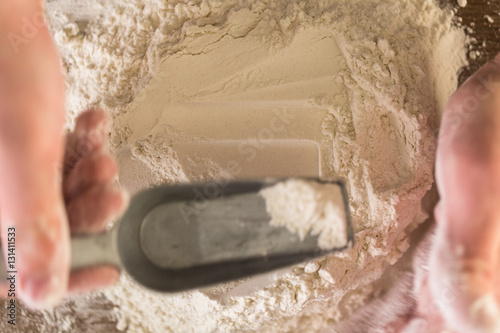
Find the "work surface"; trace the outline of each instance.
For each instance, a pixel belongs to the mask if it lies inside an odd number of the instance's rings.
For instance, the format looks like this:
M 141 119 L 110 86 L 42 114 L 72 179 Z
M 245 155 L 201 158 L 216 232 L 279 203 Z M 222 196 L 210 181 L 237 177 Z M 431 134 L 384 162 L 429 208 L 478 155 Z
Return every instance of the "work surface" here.
M 471 74 L 487 61 L 493 58 L 500 50 L 500 0 L 468 0 L 468 5 L 464 8 L 458 7 L 457 0 L 439 0 L 444 5 L 450 5 L 457 9 L 457 18 L 461 18 L 461 25 L 473 29 L 467 34 L 477 40 L 471 44 L 469 55 L 474 54 L 475 56 L 470 57 L 470 66 L 464 69 L 460 77 L 460 82 L 462 82 Z M 76 323 L 79 327 L 83 327 L 81 332 L 117 332 L 115 328 L 115 323 L 109 321 L 109 315 L 107 315 L 114 307 L 102 298 L 90 304 L 85 304 L 85 309 L 79 309 L 77 305 L 73 310 L 59 309 L 54 315 L 54 317 L 76 316 Z M 3 319 L 0 323 L 0 332 L 15 332 L 38 331 L 33 329 L 34 327 L 41 328 L 46 320 L 43 314 L 31 312 L 27 313 L 24 309 L 20 309 L 20 313 L 18 314 L 19 322 L 16 331 L 7 325 Z M 5 307 L 5 300 L 0 299 L 0 306 Z M 490 22 L 485 15 L 488 15 L 494 22 Z M 52 328 L 45 328 L 45 331 L 52 332 Z M 79 312 L 79 315 L 74 315 L 74 311 Z M 480 51 L 477 55 L 475 51 Z
M 445 5 L 451 5 L 458 10 L 456 16 L 462 19 L 461 26 L 472 28 L 472 32 L 468 31 L 468 35 L 476 39 L 471 45 L 469 54 L 470 62 L 470 66 L 463 71 L 460 76 L 460 82 L 462 82 L 483 64 L 494 57 L 500 50 L 500 0 L 468 0 L 466 7 L 462 8 L 457 5 L 457 0 L 441 0 L 440 2 Z M 472 55 L 477 51 L 480 51 L 477 56 Z M 489 16 L 494 22 L 488 21 Z

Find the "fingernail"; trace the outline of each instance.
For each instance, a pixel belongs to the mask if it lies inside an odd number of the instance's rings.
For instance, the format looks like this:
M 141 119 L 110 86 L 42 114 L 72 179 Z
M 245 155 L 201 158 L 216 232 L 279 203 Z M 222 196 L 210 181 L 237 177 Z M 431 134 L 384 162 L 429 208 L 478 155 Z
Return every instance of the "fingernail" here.
M 49 309 L 54 307 L 61 300 L 64 293 L 64 286 L 60 283 L 60 279 L 55 275 L 49 275 L 35 278 L 27 278 L 21 285 L 23 300 L 29 307 L 43 309 Z

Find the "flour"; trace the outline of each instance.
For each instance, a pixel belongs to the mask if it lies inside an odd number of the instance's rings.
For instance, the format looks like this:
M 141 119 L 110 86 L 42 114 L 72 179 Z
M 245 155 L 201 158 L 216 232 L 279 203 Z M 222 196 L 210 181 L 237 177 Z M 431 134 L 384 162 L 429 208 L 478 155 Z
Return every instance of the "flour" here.
M 491 24 L 492 24 L 496 21 L 491 17 L 492 16 L 486 15 L 484 17 L 486 20 L 487 21 Z
M 457 85 L 457 71 L 465 64 L 466 38 L 462 31 L 452 26 L 452 10 L 442 10 L 431 0 L 377 1 L 373 0 L 291 1 L 228 0 L 186 1 L 120 0 L 108 3 L 96 0 L 91 5 L 102 10 L 94 19 L 86 13 L 81 17 L 57 11 L 57 2 L 47 2 L 47 11 L 66 70 L 68 122 L 70 128 L 77 114 L 87 107 L 102 106 L 112 114 L 111 148 L 120 163 L 120 183 L 133 191 L 158 183 L 213 179 L 229 175 L 235 178 L 274 176 L 314 176 L 344 179 L 347 187 L 356 244 L 350 250 L 294 267 L 251 289 L 252 279 L 222 285 L 215 288 L 172 295 L 161 295 L 143 290 L 124 276 L 120 283 L 100 293 L 117 305 L 118 328 L 134 332 L 238 332 L 256 330 L 260 332 L 315 332 L 349 315 L 377 293 L 372 283 L 407 250 L 410 232 L 428 216 L 421 209 L 421 200 L 433 182 L 433 165 L 439 112 Z
M 346 246 L 348 242 L 347 229 L 347 219 L 344 207 L 343 197 L 340 186 L 336 184 L 322 184 L 311 181 L 291 179 L 264 189 L 259 193 L 266 199 L 266 209 L 271 217 L 270 225 L 284 226 L 292 232 L 298 234 L 302 240 L 309 234 L 318 236 L 318 246 L 323 249 L 341 248 Z

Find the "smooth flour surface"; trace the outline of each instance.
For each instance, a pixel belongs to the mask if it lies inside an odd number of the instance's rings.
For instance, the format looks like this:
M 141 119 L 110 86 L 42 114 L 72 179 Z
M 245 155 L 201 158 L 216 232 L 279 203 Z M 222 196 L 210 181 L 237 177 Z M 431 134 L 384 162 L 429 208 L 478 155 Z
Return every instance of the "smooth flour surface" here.
M 119 0 L 112 3 L 92 1 L 93 14 L 65 15 L 59 1 L 47 3 L 47 11 L 64 64 L 68 85 L 68 128 L 80 111 L 92 106 L 102 106 L 112 114 L 111 147 L 120 164 L 119 182 L 132 192 L 153 184 L 230 177 L 294 176 L 302 175 L 344 179 L 348 190 L 355 236 L 354 249 L 268 276 L 241 281 L 205 290 L 172 295 L 162 295 L 144 291 L 124 276 L 119 284 L 100 293 L 116 305 L 119 329 L 133 332 L 314 332 L 333 324 L 361 306 L 378 291 L 371 284 L 406 251 L 410 232 L 428 216 L 421 209 L 421 199 L 431 187 L 438 114 L 457 84 L 457 71 L 465 64 L 466 40 L 464 33 L 452 25 L 453 11 L 440 9 L 432 0 L 376 1 L 372 0 L 257 1 L 188 1 Z M 65 320 L 66 331 L 78 331 L 78 320 Z

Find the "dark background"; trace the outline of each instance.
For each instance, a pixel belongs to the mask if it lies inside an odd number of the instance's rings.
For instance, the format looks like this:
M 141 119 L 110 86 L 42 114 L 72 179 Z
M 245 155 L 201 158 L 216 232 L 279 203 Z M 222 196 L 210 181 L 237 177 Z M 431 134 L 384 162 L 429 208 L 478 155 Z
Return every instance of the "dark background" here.
M 480 54 L 474 59 L 470 59 L 470 65 L 462 71 L 459 82 L 463 82 L 467 77 L 479 68 L 483 64 L 494 57 L 500 50 L 500 0 L 468 0 L 467 6 L 463 8 L 458 6 L 457 0 L 440 0 L 439 2 L 444 6 L 450 5 L 457 10 L 456 17 L 462 19 L 462 22 L 457 22 L 460 26 L 472 28 L 472 32 L 468 32 L 469 36 L 474 37 L 477 41 L 471 44 L 469 55 L 473 52 L 480 51 Z M 492 23 L 488 22 L 484 15 L 488 15 L 495 21 Z

